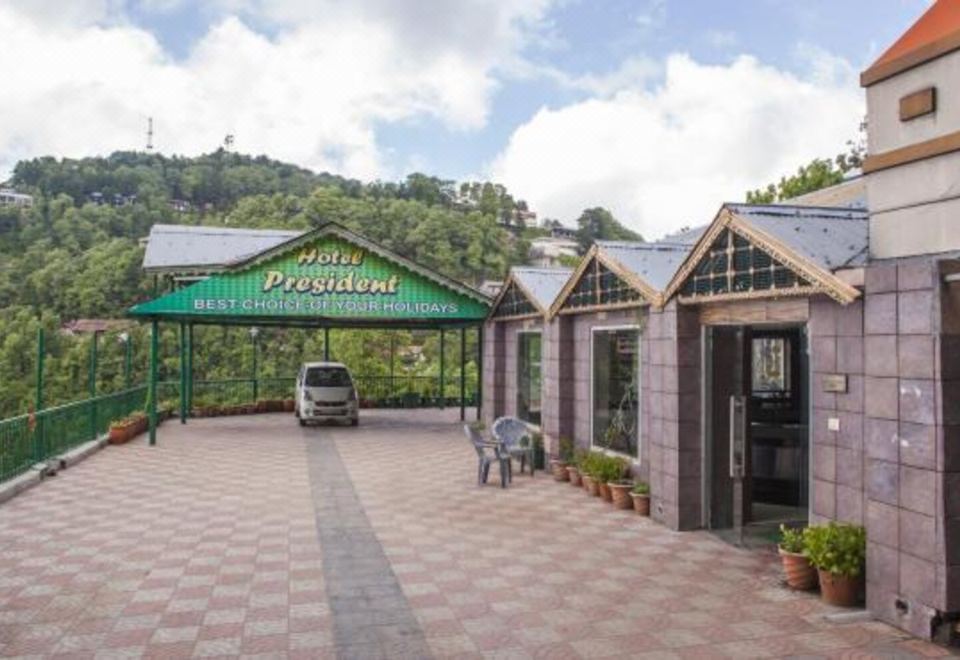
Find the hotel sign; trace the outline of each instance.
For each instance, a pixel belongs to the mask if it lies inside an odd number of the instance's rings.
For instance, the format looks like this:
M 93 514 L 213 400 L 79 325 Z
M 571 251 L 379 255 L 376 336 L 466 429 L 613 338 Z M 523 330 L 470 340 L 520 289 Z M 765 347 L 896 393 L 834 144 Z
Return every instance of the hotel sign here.
M 245 316 L 270 316 L 295 318 L 328 317 L 358 319 L 433 320 L 484 319 L 489 307 L 479 299 L 448 287 L 416 268 L 407 266 L 367 247 L 356 245 L 338 235 L 321 235 L 286 252 L 247 267 L 218 274 L 134 308 L 131 313 L 135 315 L 173 315 L 202 317 Z

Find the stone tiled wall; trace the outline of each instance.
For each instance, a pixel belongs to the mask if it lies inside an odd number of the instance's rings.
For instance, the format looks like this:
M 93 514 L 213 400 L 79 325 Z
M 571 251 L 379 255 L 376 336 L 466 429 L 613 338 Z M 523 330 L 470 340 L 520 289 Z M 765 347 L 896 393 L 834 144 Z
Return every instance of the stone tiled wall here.
M 546 449 L 553 457 L 558 455 L 560 438 L 573 437 L 574 403 L 573 378 L 574 355 L 573 326 L 573 316 L 557 316 L 548 323 L 544 333 L 543 353 L 544 357 L 544 396 L 542 418 L 542 424 Z
M 497 417 L 517 415 L 518 377 L 517 373 L 519 332 L 542 331 L 542 339 L 544 347 L 549 342 L 543 322 L 537 319 L 495 322 L 487 324 L 484 329 L 484 403 L 483 418 L 488 427 Z
M 662 310 L 650 312 L 644 334 L 643 353 L 645 358 L 644 387 L 643 437 L 644 465 L 648 470 L 651 492 L 651 516 L 673 529 L 693 529 L 701 526 L 701 398 L 700 394 L 701 354 L 701 337 L 698 317 L 695 308 L 680 306 L 674 300 Z
M 505 347 L 503 323 L 495 323 L 489 322 L 484 325 L 482 393 L 482 416 L 484 424 L 489 428 L 495 418 L 502 415 L 504 390 Z
M 960 563 L 956 546 L 958 527 L 952 522 L 950 485 L 957 466 L 951 455 L 952 417 L 956 402 L 948 400 L 957 357 L 948 352 L 953 342 L 952 335 L 942 335 L 941 290 L 937 261 L 928 256 L 875 262 L 866 271 L 864 311 L 864 386 L 865 516 L 868 539 L 867 578 L 869 608 L 882 618 L 923 637 L 935 634 L 937 611 L 958 610 L 954 563 Z
M 845 306 L 825 297 L 811 299 L 808 326 L 812 404 L 809 433 L 811 440 L 809 459 L 812 476 L 810 498 L 813 523 L 835 520 L 864 524 L 864 364 L 863 301 L 859 300 Z M 824 392 L 824 379 L 831 374 L 841 374 L 847 377 L 847 391 L 843 393 Z M 839 431 L 830 430 L 831 418 L 839 424 Z

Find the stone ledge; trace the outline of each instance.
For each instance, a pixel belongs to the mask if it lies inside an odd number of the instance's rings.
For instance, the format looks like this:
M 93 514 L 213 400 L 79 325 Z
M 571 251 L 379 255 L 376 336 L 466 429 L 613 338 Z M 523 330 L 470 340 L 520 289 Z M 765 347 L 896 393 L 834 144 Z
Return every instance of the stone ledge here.
M 100 450 L 108 444 L 108 437 L 104 435 L 98 439 L 84 443 L 64 453 L 54 457 L 45 462 L 36 463 L 26 472 L 14 478 L 0 484 L 0 503 L 4 503 L 19 494 L 37 485 L 47 477 L 55 475 L 57 471 L 73 466 Z

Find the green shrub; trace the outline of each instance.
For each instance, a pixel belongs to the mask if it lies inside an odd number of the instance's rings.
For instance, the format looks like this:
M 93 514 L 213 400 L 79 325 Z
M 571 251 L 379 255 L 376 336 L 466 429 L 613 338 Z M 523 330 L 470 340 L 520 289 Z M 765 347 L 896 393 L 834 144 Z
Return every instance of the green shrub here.
M 864 572 L 866 549 L 866 533 L 862 526 L 831 522 L 827 524 L 808 527 L 803 533 L 804 552 L 814 567 L 835 574 L 850 577 L 856 577 Z
M 559 460 L 569 464 L 574 460 L 574 446 L 573 442 L 570 438 L 562 437 L 559 441 L 558 445 Z
M 804 528 L 791 528 L 781 523 L 780 528 L 781 539 L 779 544 L 780 548 L 787 552 L 796 553 L 804 553 Z
M 636 481 L 631 492 L 635 494 L 642 495 L 650 495 L 650 489 L 649 485 L 645 482 L 641 481 Z

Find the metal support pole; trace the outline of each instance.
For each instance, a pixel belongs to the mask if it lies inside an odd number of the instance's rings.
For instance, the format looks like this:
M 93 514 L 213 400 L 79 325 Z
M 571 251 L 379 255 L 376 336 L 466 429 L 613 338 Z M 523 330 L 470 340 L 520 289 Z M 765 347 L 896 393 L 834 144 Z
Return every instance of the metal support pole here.
M 476 401 L 476 420 L 481 420 L 482 405 L 483 399 L 483 363 L 484 341 L 484 330 L 483 325 L 479 325 L 477 329 L 477 342 L 478 346 L 477 353 L 477 378 Z
M 192 323 L 188 323 L 188 341 L 187 370 L 188 374 L 187 387 L 187 405 L 188 415 L 193 409 L 194 372 L 193 368 L 194 360 L 194 327 Z
M 465 422 L 465 397 L 466 383 L 465 364 L 466 342 L 466 329 L 461 327 L 460 334 L 460 420 Z
M 98 345 L 99 331 L 94 331 L 92 337 L 90 349 L 88 384 L 88 394 L 90 401 L 90 438 L 95 439 L 97 435 L 97 419 L 98 413 L 96 401 L 97 391 L 97 380 Z
M 157 416 L 157 392 L 159 345 L 159 332 L 158 321 L 155 319 L 151 321 L 151 336 L 148 391 L 147 400 L 147 411 L 149 427 L 149 445 L 154 446 L 156 442 Z
M 253 395 L 253 402 L 256 403 L 259 399 L 258 366 L 258 335 L 257 328 L 251 328 L 252 348 L 253 353 L 252 360 Z
M 445 390 L 445 331 L 442 327 L 440 330 L 439 353 L 439 378 L 440 400 L 440 408 L 444 410 L 446 401 Z
M 390 386 L 390 393 L 389 398 L 395 397 L 395 332 L 391 330 L 390 337 L 390 360 L 389 364 Z
M 187 412 L 187 349 L 186 345 L 187 341 L 187 331 L 185 322 L 181 322 L 179 329 L 179 358 L 180 376 L 179 399 L 179 415 L 181 424 L 186 424 Z
M 43 409 L 44 403 L 44 374 L 45 352 L 45 335 L 43 327 L 38 329 L 37 340 L 37 352 L 35 410 L 38 414 Z
M 330 361 L 330 340 L 329 327 L 324 327 L 324 361 Z

